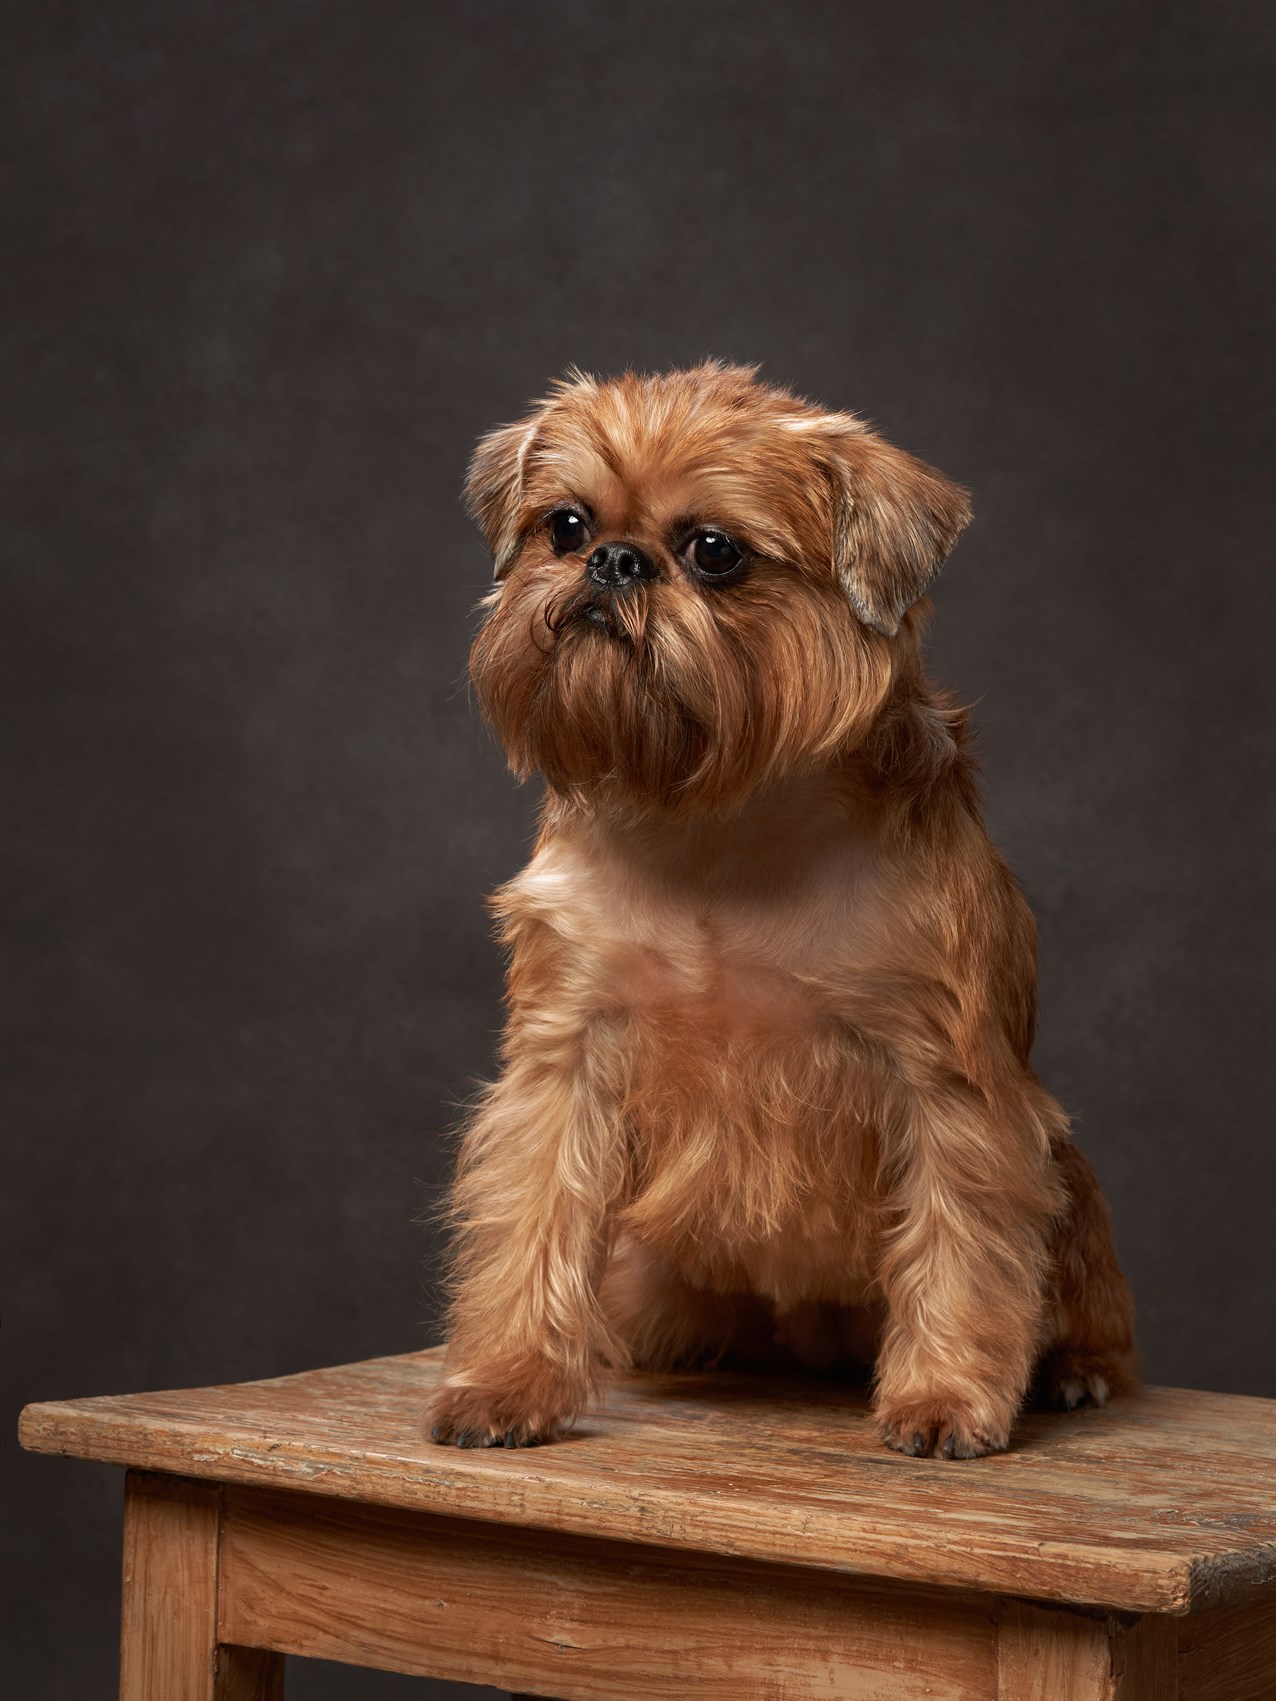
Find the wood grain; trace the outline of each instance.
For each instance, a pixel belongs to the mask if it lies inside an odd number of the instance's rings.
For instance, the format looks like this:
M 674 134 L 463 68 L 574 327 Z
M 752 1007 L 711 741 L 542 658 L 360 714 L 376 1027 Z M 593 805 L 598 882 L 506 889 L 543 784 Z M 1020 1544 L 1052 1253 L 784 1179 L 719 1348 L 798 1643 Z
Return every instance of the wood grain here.
M 996 1701 L 1122 1701 L 1178 1701 L 1177 1642 L 1180 1620 L 1152 1614 L 1138 1618 L 1078 1612 L 1026 1602 L 1008 1601 L 1000 1609 Z
M 1108 1621 L 1113 1628 L 1113 1701 L 1180 1701 L 1178 1647 L 1186 1620 L 1148 1615 L 1131 1622 Z
M 125 1511 L 120 1701 L 283 1701 L 283 1660 L 278 1655 L 237 1647 L 219 1647 L 216 1631 L 221 1491 L 216 1485 L 129 1473 Z
M 216 1652 L 214 1671 L 214 1701 L 284 1701 L 285 1661 L 282 1655 L 271 1651 L 235 1646 L 219 1646 Z
M 162 1696 L 175 1701 L 210 1701 L 213 1694 L 217 1576 L 217 1534 L 220 1491 L 216 1485 L 155 1479 L 131 1473 L 126 1490 L 121 1647 L 121 1701 L 156 1701 Z
M 1066 1697 L 1085 1697 L 1087 1701 L 1112 1701 L 1112 1657 L 1108 1624 L 1103 1617 L 1088 1617 L 1067 1610 L 1009 1601 L 1001 1612 L 995 1701 L 1060 1701 Z
M 300 1655 L 563 1697 L 563 1701 L 768 1701 L 880 1701 L 991 1701 L 996 1685 L 995 1607 L 987 1598 L 820 1576 L 803 1569 L 685 1555 L 666 1557 L 632 1545 L 578 1537 L 552 1536 L 304 1496 L 235 1488 L 226 1495 L 220 1634 Z
M 1179 1701 L 1276 1701 L 1276 1599 L 1271 1598 L 1244 1606 L 1202 1614 L 1183 1621 L 1179 1629 Z
M 882 1448 L 860 1397 L 825 1382 L 781 1384 L 724 1375 L 622 1379 L 607 1403 L 564 1442 L 525 1452 L 462 1452 L 434 1447 L 421 1434 L 421 1411 L 441 1368 L 433 1351 L 244 1385 L 42 1404 L 23 1413 L 21 1439 L 33 1449 L 240 1483 L 301 1488 L 327 1496 L 569 1533 L 598 1534 L 637 1543 L 1124 1610 L 1179 1613 L 1259 1599 L 1276 1586 L 1276 1402 L 1157 1388 L 1097 1411 L 1027 1417 L 1009 1454 L 963 1463 L 911 1460 Z

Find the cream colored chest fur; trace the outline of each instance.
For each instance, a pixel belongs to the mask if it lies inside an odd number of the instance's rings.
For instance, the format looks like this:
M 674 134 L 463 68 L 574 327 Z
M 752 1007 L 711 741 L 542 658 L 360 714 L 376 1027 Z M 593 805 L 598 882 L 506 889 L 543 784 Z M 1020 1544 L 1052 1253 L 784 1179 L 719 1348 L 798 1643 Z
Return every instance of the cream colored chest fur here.
M 603 1025 L 618 1050 L 617 1110 L 630 1144 L 630 1189 L 622 1220 L 627 1229 L 670 1256 L 698 1284 L 763 1292 L 782 1307 L 815 1298 L 858 1301 L 867 1286 L 882 1225 L 878 1182 L 880 1065 L 846 1025 L 842 1009 L 846 989 L 873 969 L 883 896 L 881 872 L 865 839 L 831 821 L 825 831 L 769 839 L 761 849 L 741 839 L 689 845 L 675 862 L 646 856 L 642 844 L 550 844 L 513 885 L 519 908 L 553 925 L 568 947 L 562 958 L 586 1024 Z

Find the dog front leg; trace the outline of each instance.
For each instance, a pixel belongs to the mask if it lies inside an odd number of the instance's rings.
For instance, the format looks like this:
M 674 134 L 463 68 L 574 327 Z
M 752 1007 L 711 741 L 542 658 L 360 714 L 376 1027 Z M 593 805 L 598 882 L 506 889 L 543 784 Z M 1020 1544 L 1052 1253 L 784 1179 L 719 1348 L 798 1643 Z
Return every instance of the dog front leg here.
M 551 1438 L 571 1423 L 596 1390 L 605 1366 L 625 1359 L 599 1304 L 598 1293 L 607 1253 L 608 1208 L 623 1182 L 623 1147 L 618 1115 L 584 1043 L 573 1058 L 560 1061 L 514 1055 L 504 1076 L 489 1090 L 465 1134 L 451 1208 L 459 1230 L 453 1257 L 453 1290 L 445 1379 L 431 1405 L 427 1419 L 433 1440 L 465 1447 L 530 1445 Z
M 1049 1156 L 1049 1126 L 1063 1114 L 1035 1083 L 1025 1081 L 987 1094 L 960 1077 L 909 1093 L 889 1190 L 897 1219 L 879 1272 L 889 1314 L 876 1374 L 875 1408 L 886 1444 L 914 1456 L 969 1458 L 1004 1449 L 1026 1390 L 1041 1339 L 1051 1226 L 1061 1202 Z

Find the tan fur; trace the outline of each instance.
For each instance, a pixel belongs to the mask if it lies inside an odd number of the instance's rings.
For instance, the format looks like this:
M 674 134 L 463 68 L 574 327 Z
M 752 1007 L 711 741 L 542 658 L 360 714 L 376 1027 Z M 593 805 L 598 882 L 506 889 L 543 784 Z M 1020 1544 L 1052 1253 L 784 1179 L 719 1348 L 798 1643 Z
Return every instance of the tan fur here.
M 961 1458 L 1004 1447 L 1036 1366 L 1048 1396 L 1066 1405 L 1135 1386 L 1131 1307 L 1095 1181 L 1029 1062 L 1036 1013 L 1033 919 L 982 825 L 963 716 L 930 687 L 920 665 L 921 595 L 968 516 L 963 492 L 847 415 L 819 411 L 741 369 L 709 366 L 656 378 L 568 379 L 528 418 L 485 439 L 471 467 L 470 502 L 495 554 L 498 578 L 471 659 L 479 699 L 519 774 L 541 773 L 548 787 L 533 860 L 494 900 L 510 963 L 503 1069 L 466 1128 L 452 1205 L 457 1229 L 448 1377 L 430 1412 L 435 1439 L 473 1446 L 550 1439 L 598 1395 L 607 1367 L 735 1360 L 818 1368 L 875 1359 L 875 1404 L 885 1441 L 906 1451 Z M 700 583 L 680 551 L 694 528 L 719 527 L 746 549 L 732 583 Z M 621 539 L 646 551 L 656 577 L 600 592 L 584 572 L 590 548 Z M 575 555 L 551 548 L 547 516 L 562 506 L 589 512 L 593 534 Z

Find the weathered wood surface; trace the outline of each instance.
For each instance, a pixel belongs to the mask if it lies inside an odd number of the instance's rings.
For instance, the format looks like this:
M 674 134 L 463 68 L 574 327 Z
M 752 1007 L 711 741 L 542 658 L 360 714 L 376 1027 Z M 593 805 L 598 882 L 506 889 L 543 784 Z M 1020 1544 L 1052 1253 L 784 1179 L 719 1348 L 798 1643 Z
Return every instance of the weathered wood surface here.
M 1008 1454 L 967 1462 L 914 1461 L 881 1447 L 860 1396 L 826 1383 L 787 1384 L 725 1375 L 627 1378 L 565 1441 L 529 1451 L 460 1451 L 433 1446 L 421 1434 L 424 1400 L 441 1373 L 437 1350 L 242 1385 L 40 1404 L 24 1412 L 20 1433 L 27 1448 L 197 1477 L 296 1489 L 393 1507 L 916 1582 L 1136 1611 L 1183 1613 L 1257 1599 L 1276 1588 L 1276 1402 L 1157 1388 L 1101 1411 L 1029 1415 Z

